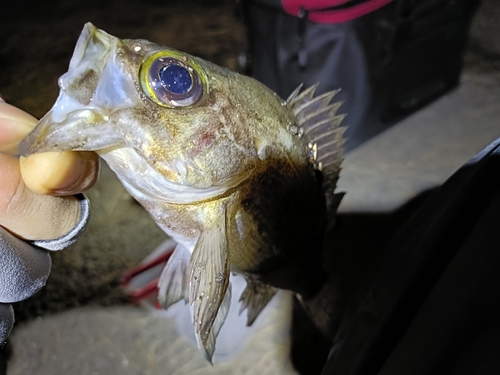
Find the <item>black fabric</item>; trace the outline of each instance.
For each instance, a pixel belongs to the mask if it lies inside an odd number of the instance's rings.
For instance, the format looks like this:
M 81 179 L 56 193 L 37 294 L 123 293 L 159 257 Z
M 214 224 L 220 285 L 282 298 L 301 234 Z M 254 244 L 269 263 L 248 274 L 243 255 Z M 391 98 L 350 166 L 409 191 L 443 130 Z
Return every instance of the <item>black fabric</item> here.
M 322 374 L 376 374 L 500 374 L 500 153 L 500 140 L 497 140 L 456 173 L 432 195 L 394 237 L 374 265 L 371 278 L 362 282 L 361 286 L 349 301 Z
M 258 1 L 248 0 L 244 2 L 244 16 L 247 24 L 252 76 L 265 84 L 285 99 L 301 82 L 306 88 L 319 82 L 318 93 L 342 88 L 336 99 L 345 101 L 339 112 L 349 114 L 343 123 L 349 126 L 346 135 L 348 139 L 346 147 L 350 150 L 453 88 L 457 85 L 462 65 L 462 56 L 471 19 L 478 4 L 479 0 L 426 0 L 419 1 L 397 0 L 363 17 L 347 22 L 331 24 L 320 24 L 308 21 L 306 11 L 301 18 L 295 17 L 274 6 L 267 6 Z
M 7 363 L 10 358 L 12 353 L 12 350 L 9 339 L 3 346 L 0 346 L 0 375 L 6 375 L 7 373 Z

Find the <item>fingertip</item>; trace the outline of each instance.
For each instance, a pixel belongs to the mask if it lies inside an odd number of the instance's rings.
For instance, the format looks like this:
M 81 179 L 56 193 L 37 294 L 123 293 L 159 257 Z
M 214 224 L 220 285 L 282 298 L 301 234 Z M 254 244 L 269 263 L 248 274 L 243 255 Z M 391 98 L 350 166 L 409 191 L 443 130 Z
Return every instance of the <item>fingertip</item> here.
M 73 195 L 87 190 L 91 188 L 97 179 L 99 168 L 99 162 L 97 154 L 90 152 L 81 152 L 63 151 L 61 152 L 50 152 L 32 155 L 20 158 L 20 167 L 22 176 L 25 183 L 29 189 L 38 194 L 61 195 Z
M 12 154 L 17 154 L 18 150 L 17 148 L 20 141 L 34 128 L 38 121 L 36 118 L 25 112 L 15 107 L 4 102 L 0 101 L 0 152 Z
M 73 170 L 67 166 L 72 165 L 75 161 L 72 153 L 66 152 L 45 152 L 47 153 L 34 154 L 27 157 L 20 157 L 20 168 L 22 177 L 27 187 L 35 193 L 47 195 L 53 193 L 54 184 L 58 184 L 68 179 L 73 179 Z M 60 175 L 56 178 L 50 176 L 53 174 L 54 168 L 59 169 Z
M 84 192 L 88 190 L 94 185 L 98 178 L 100 165 L 98 155 L 93 152 L 80 151 L 78 152 L 64 151 L 72 154 L 73 162 L 71 163 L 63 163 L 60 171 L 56 165 L 46 184 L 53 189 L 53 195 L 57 195 L 61 196 L 68 195 L 72 195 Z M 66 175 L 66 179 L 59 177 Z
M 70 231 L 79 220 L 81 213 L 81 206 L 79 200 L 72 196 L 58 197 L 47 195 L 34 194 L 23 181 L 19 161 L 16 157 L 0 154 L 0 175 L 4 176 L 0 192 L 0 225 L 20 238 L 30 240 L 46 240 L 58 238 Z M 35 179 L 35 186 L 41 188 Z M 41 190 L 42 194 L 48 192 Z

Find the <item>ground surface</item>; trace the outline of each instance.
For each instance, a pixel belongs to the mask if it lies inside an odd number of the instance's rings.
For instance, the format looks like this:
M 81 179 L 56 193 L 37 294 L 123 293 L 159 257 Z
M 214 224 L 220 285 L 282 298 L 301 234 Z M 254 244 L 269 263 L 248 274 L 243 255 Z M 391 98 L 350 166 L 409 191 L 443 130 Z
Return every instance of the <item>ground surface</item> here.
M 46 288 L 31 299 L 15 306 L 18 319 L 11 341 L 12 354 L 8 374 L 187 374 L 293 374 L 287 355 L 289 344 L 287 329 L 290 313 L 290 297 L 282 296 L 265 315 L 245 348 L 229 363 L 212 367 L 206 364 L 188 339 L 179 334 L 174 319 L 166 320 L 146 310 L 127 306 L 118 285 L 119 274 L 137 263 L 165 238 L 141 207 L 132 200 L 109 170 L 103 167 L 101 180 L 89 194 L 92 204 L 93 216 L 86 236 L 72 248 L 53 256 L 53 271 Z M 348 193 L 340 209 L 345 215 L 341 225 L 375 231 L 372 220 L 359 213 L 383 214 L 390 218 L 391 213 L 410 199 L 439 184 L 485 145 L 500 135 L 500 1 L 485 0 L 473 24 L 470 44 L 466 54 L 462 83 L 459 88 L 364 145 L 347 156 L 340 184 Z M 232 2 L 140 2 L 114 0 L 103 6 L 96 1 L 61 1 L 51 5 L 44 4 L 43 14 L 35 7 L 22 2 L 9 5 L 0 24 L 0 91 L 7 101 L 41 117 L 51 106 L 58 94 L 57 79 L 65 71 L 77 37 L 84 23 L 88 21 L 119 37 L 146 38 L 202 57 L 237 71 L 239 54 L 244 48 L 243 28 L 235 16 Z M 352 236 L 346 234 L 346 242 L 353 244 Z M 380 226 L 387 223 L 376 218 L 375 223 Z M 370 243 L 370 235 L 358 241 Z

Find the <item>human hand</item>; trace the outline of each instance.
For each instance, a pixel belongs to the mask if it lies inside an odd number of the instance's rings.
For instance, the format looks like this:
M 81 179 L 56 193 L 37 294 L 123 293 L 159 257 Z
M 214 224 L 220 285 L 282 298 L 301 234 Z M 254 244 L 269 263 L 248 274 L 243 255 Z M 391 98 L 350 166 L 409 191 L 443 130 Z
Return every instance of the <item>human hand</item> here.
M 71 238 L 66 238 L 79 226 L 78 233 L 83 228 L 88 212 L 82 217 L 88 207 L 86 202 L 71 196 L 89 189 L 97 179 L 98 171 L 98 158 L 96 154 L 88 152 L 54 152 L 34 155 L 20 159 L 16 158 L 18 144 L 36 124 L 37 120 L 28 114 L 4 102 L 0 96 L 0 345 L 4 342 L 10 331 L 14 320 L 12 308 L 10 304 L 30 297 L 43 287 L 50 271 L 50 257 L 45 251 L 32 246 L 23 240 L 32 241 L 38 246 L 50 249 L 58 249 L 71 242 Z M 51 243 L 56 238 L 57 246 Z

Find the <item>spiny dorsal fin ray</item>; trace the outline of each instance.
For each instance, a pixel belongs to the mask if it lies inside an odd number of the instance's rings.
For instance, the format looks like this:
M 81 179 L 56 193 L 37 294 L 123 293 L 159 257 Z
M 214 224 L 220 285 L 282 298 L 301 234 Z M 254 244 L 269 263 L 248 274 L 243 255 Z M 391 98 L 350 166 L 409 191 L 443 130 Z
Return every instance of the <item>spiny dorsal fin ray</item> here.
M 246 274 L 245 278 L 247 285 L 241 296 L 239 301 L 241 302 L 239 313 L 240 315 L 247 308 L 247 326 L 252 325 L 256 318 L 276 293 L 278 290 L 270 286 L 264 284 L 260 282 L 250 274 Z
M 221 208 L 216 206 L 220 203 L 216 202 L 211 208 L 215 209 L 211 212 L 213 220 L 202 230 L 190 260 L 189 271 L 189 297 L 193 322 L 198 345 L 209 361 L 215 348 L 215 339 L 216 333 L 212 330 L 219 311 L 225 297 L 229 282 L 229 273 L 228 248 L 226 230 L 226 208 L 224 203 Z M 221 211 L 214 214 L 218 208 Z
M 312 98 L 310 102 L 306 102 L 299 106 L 294 108 L 294 115 L 298 117 L 305 116 L 321 108 L 325 107 L 330 103 L 333 98 L 340 90 L 340 89 L 328 92 L 327 92 L 319 96 Z M 338 106 L 343 102 L 337 102 Z
M 186 303 L 189 301 L 189 294 L 188 287 L 189 283 L 188 274 L 190 254 L 188 250 L 178 243 L 175 249 L 162 272 L 158 284 L 159 289 L 158 298 L 162 306 L 166 309 L 175 303 L 183 299 L 184 299 Z
M 329 137 L 323 137 L 321 138 L 326 138 L 326 143 L 322 144 L 318 147 L 318 151 L 320 151 L 323 149 L 328 148 L 328 149 L 334 144 L 342 143 L 341 144 L 342 146 L 344 142 L 343 138 L 339 140 L 334 137 L 340 132 L 330 132 Z M 340 149 L 338 150 L 333 151 L 333 153 L 338 154 L 342 152 Z
M 291 100 L 289 104 L 290 108 L 298 108 L 302 106 L 302 105 L 311 101 L 313 97 L 318 84 L 316 84 L 306 89 L 295 97 L 293 100 Z
M 334 130 L 338 129 L 338 126 L 341 122 L 347 115 L 343 114 L 337 115 L 336 113 L 341 103 L 334 103 L 312 113 L 302 120 L 299 120 L 299 122 L 303 128 L 305 134 L 311 134 L 309 137 L 314 138 L 315 136 L 311 135 L 314 133 L 320 136 L 327 131 Z
M 300 92 L 300 86 L 287 100 L 289 107 L 295 115 L 299 132 L 309 149 L 310 161 L 316 169 L 321 171 L 323 175 L 323 191 L 326 197 L 327 209 L 329 213 L 330 225 L 334 221 L 335 213 L 342 195 L 335 193 L 336 184 L 340 173 L 345 141 L 344 134 L 346 128 L 340 126 L 346 114 L 336 114 L 342 102 L 329 103 L 340 90 L 331 91 L 314 97 L 317 84 Z
M 304 139 L 309 140 L 308 147 L 312 147 L 316 143 L 317 149 L 322 151 L 317 156 L 317 158 L 322 158 L 322 155 L 331 151 L 340 151 L 341 161 L 343 154 L 343 147 L 346 140 L 344 136 L 346 128 L 344 127 L 338 127 L 330 130 L 332 125 L 335 125 L 336 122 L 340 123 L 344 117 L 335 116 L 335 118 L 331 119 L 328 124 L 323 124 L 321 129 L 318 127 L 307 134 L 304 134 Z
M 300 84 L 290 95 L 286 101 L 287 105 L 290 105 L 291 101 L 293 101 L 297 96 L 301 89 L 303 85 L 304 84 Z

